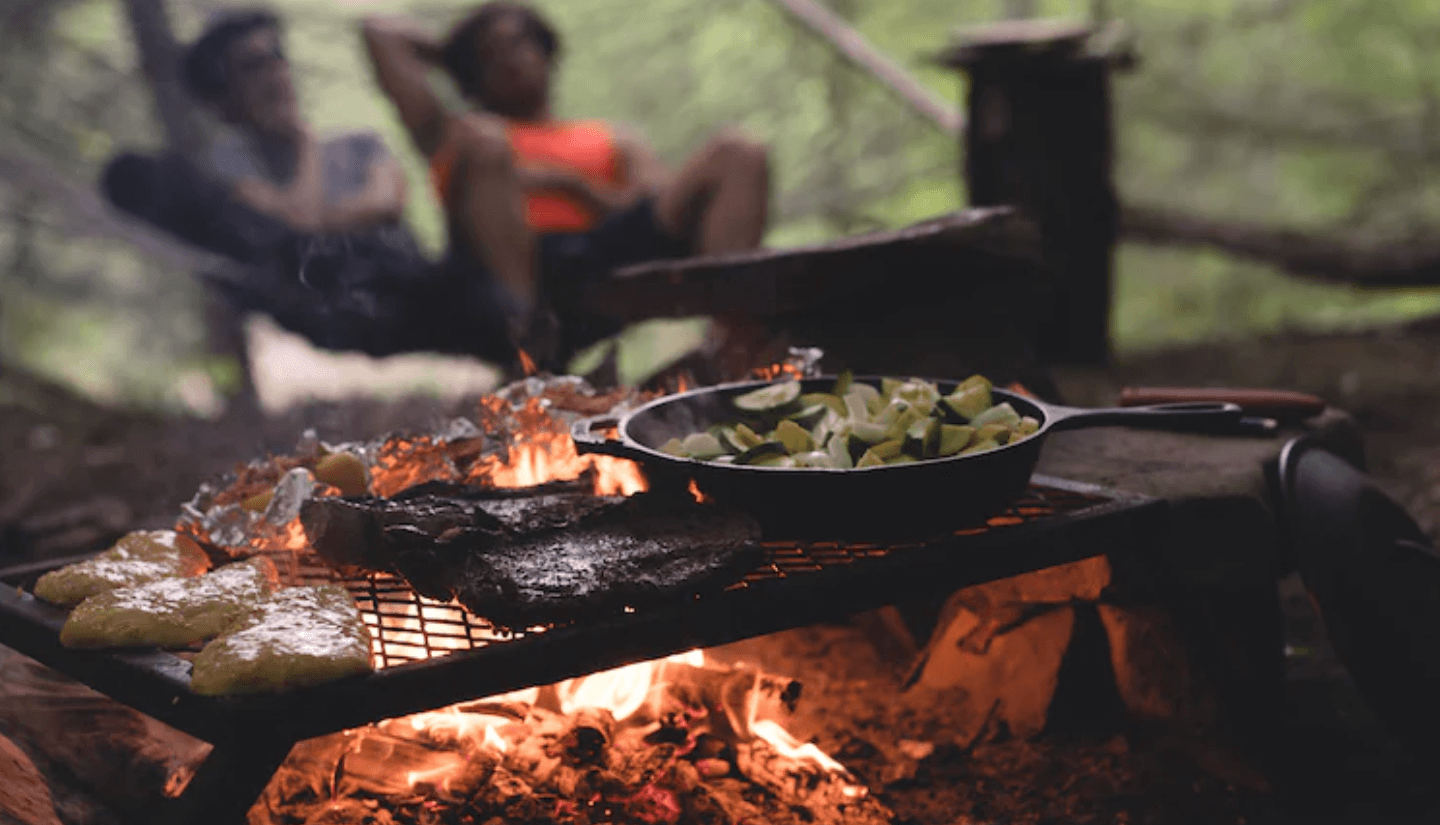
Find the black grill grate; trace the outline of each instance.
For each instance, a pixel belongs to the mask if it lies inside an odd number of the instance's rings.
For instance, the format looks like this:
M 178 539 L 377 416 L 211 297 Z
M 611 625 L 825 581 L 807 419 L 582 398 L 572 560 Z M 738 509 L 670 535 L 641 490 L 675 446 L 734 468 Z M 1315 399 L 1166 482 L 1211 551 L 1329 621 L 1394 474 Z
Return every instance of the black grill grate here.
M 271 551 L 291 584 L 342 583 L 353 595 L 372 636 L 372 656 L 376 669 L 380 669 L 508 642 L 547 631 L 552 627 L 536 627 L 521 631 L 503 631 L 456 604 L 446 604 L 417 595 L 402 578 L 389 574 L 374 574 L 361 577 L 341 577 L 311 553 L 302 552 L 298 558 L 284 549 Z M 865 560 L 880 559 L 910 550 L 925 548 L 935 541 L 887 544 L 832 542 L 781 542 L 765 544 L 766 561 L 727 590 L 744 590 L 759 582 L 780 579 L 799 579 Z M 956 531 L 954 536 L 963 537 L 1007 531 L 1039 522 L 1056 521 L 1112 500 L 1102 495 L 1032 484 L 1023 497 L 1003 513 L 989 518 L 985 524 Z M 956 538 L 947 535 L 942 540 L 952 543 Z

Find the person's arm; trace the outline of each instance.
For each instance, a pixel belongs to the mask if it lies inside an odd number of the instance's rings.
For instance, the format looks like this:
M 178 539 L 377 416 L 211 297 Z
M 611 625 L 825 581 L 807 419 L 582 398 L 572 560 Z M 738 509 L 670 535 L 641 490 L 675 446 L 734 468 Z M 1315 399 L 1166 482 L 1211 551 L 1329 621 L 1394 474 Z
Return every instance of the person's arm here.
M 445 136 L 448 114 L 441 100 L 429 83 L 428 72 L 440 60 L 440 46 L 434 38 L 404 18 L 371 16 L 362 22 L 363 39 L 380 87 L 395 106 L 417 149 L 428 159 L 439 149 Z
M 325 197 L 323 155 L 319 141 L 307 125 L 302 132 L 298 148 L 296 169 L 292 181 L 283 187 L 274 185 L 256 177 L 245 177 L 235 182 L 234 193 L 239 201 L 264 214 L 279 219 L 297 231 L 309 233 L 323 231 L 325 215 Z
M 620 157 L 619 184 L 615 186 L 598 186 L 585 178 L 569 170 L 546 167 L 527 167 L 520 170 L 523 182 L 529 189 L 558 191 L 574 198 L 585 208 L 603 216 L 628 208 L 641 198 L 659 191 L 669 173 L 643 134 L 634 128 L 612 127 Z
M 406 181 L 403 169 L 394 158 L 387 154 L 374 158 L 367 172 L 366 184 L 361 190 L 326 207 L 322 220 L 322 231 L 340 233 L 363 229 L 380 224 L 399 221 L 403 214 L 406 196 Z

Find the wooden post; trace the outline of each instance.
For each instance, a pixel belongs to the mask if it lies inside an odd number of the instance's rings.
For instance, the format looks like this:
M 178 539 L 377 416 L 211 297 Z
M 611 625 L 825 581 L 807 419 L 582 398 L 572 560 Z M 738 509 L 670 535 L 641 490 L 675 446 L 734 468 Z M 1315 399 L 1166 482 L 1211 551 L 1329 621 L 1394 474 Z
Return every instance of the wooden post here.
M 1108 362 L 1112 263 L 1118 231 L 1118 207 L 1114 184 L 1110 78 L 1112 68 L 1128 68 L 1134 59 L 1122 40 L 1123 27 L 1037 21 L 1010 21 L 962 33 L 941 62 L 968 75 L 965 129 L 961 138 L 964 176 L 972 206 L 1015 205 L 1038 225 L 1052 285 L 1038 340 L 1041 357 L 1050 363 L 1100 365 Z

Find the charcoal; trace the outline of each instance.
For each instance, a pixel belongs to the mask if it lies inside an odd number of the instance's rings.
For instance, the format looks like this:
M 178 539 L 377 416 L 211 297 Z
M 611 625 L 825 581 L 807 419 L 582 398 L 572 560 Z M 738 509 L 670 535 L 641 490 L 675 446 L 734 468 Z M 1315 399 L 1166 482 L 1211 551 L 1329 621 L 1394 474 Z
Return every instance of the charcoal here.
M 465 499 L 424 494 L 400 500 L 372 498 L 318 499 L 306 502 L 300 518 L 318 555 L 338 568 L 400 573 L 421 595 L 442 600 L 456 599 L 472 612 L 506 628 L 557 623 L 690 596 L 734 582 L 761 560 L 758 525 L 744 513 L 695 501 L 686 494 L 650 492 L 626 498 L 567 493 L 486 499 L 478 496 Z

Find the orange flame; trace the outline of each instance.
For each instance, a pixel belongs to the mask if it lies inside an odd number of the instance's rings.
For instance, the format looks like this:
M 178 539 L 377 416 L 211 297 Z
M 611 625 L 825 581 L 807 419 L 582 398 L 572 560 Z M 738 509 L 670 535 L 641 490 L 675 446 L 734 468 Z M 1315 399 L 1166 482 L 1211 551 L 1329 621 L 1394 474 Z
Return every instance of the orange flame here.
M 513 441 L 503 459 L 496 456 L 485 456 L 472 466 L 465 481 L 504 487 L 527 487 L 554 481 L 574 480 L 590 468 L 595 472 L 594 488 L 597 495 L 630 495 L 648 489 L 648 482 L 635 462 L 604 456 L 580 456 L 564 422 L 551 415 L 539 398 L 531 398 L 521 408 L 510 413 Z M 493 414 L 494 405 L 485 405 L 481 414 Z
M 690 387 L 689 383 L 684 372 L 677 375 L 676 386 L 676 392 L 681 393 L 686 392 Z
M 697 503 L 706 503 L 712 499 L 701 491 L 693 479 L 688 483 L 688 490 Z
M 538 371 L 537 366 L 531 357 L 522 349 L 517 349 L 517 353 L 523 372 L 526 377 L 534 376 Z
M 801 379 L 805 377 L 802 368 L 795 364 L 782 362 L 754 369 L 751 374 L 756 378 L 762 380 L 772 380 L 783 376 L 787 376 L 796 379 Z

